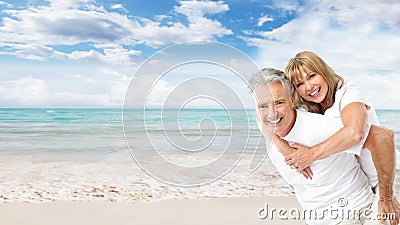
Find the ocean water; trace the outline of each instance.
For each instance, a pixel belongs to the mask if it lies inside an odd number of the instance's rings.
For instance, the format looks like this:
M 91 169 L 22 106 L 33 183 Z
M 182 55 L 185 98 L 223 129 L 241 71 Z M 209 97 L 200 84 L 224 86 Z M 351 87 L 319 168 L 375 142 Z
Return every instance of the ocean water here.
M 197 109 L 183 111 L 150 109 L 143 115 L 140 110 L 124 111 L 117 109 L 0 109 L 0 202 L 35 202 L 61 200 L 118 201 L 153 201 L 168 198 L 187 198 L 232 197 L 274 195 L 272 196 L 292 195 L 293 191 L 281 178 L 269 160 L 265 157 L 265 144 L 257 129 L 254 110 L 221 110 Z M 378 116 L 382 125 L 394 130 L 396 147 L 400 147 L 400 110 L 377 110 Z M 255 169 L 253 155 L 256 151 L 257 162 L 265 161 Z
M 377 114 L 381 125 L 388 128 L 393 130 L 395 133 L 395 143 L 397 150 L 400 150 L 400 110 L 377 110 Z
M 80 160 L 93 161 L 111 153 L 120 151 L 125 147 L 123 139 L 121 116 L 122 110 L 118 109 L 0 109 L 0 154 L 2 162 L 18 160 L 39 161 Z
M 172 138 L 176 136 L 189 140 L 191 144 L 200 137 L 214 137 L 211 148 L 218 150 L 223 141 L 221 137 L 230 137 L 234 134 L 240 140 L 230 140 L 230 142 L 240 143 L 249 139 L 247 135 L 254 136 L 257 141 L 260 136 L 255 123 L 253 111 L 233 110 L 229 112 L 222 110 L 186 110 L 179 112 L 172 110 L 146 110 L 145 116 L 140 114 L 141 110 L 133 110 L 130 117 L 123 120 L 122 109 L 0 109 L 0 162 L 20 160 L 26 160 L 35 162 L 58 161 L 95 161 L 104 160 L 119 154 L 123 155 L 129 152 L 123 131 L 130 137 L 137 139 L 133 141 L 141 142 L 140 138 L 148 138 L 152 140 L 152 144 L 157 147 L 157 142 L 163 143 L 167 138 Z M 168 152 L 175 146 L 160 146 L 158 150 Z M 239 153 L 244 150 L 233 145 L 232 152 Z M 252 142 L 247 148 L 252 149 Z M 132 149 L 139 148 L 134 145 Z M 151 146 L 138 146 L 143 147 L 154 147 Z

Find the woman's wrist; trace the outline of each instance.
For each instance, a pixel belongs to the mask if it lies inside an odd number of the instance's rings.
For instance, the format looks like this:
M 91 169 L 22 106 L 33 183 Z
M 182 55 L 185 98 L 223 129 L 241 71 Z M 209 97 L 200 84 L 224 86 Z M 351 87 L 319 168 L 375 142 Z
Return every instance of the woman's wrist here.
M 282 144 L 279 146 L 279 150 L 284 157 L 285 155 L 285 157 L 293 153 L 293 149 L 291 149 L 289 145 Z
M 320 159 L 323 158 L 321 153 L 322 153 L 320 145 L 317 145 L 311 148 L 310 149 L 312 157 L 312 162 L 316 162 L 315 161 Z

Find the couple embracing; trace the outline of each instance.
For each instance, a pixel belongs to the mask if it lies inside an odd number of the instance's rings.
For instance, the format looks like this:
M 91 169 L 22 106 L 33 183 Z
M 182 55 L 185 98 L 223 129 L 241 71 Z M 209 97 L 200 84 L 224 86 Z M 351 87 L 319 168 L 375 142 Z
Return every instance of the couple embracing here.
M 299 53 L 287 63 L 285 72 L 270 68 L 263 69 L 258 73 L 253 75 L 249 82 L 256 106 L 258 126 L 265 137 L 270 137 L 273 132 L 273 143 L 268 154 L 271 160 L 281 175 L 294 189 L 297 198 L 303 209 L 313 210 L 317 213 L 311 218 L 305 218 L 309 224 L 398 224 L 400 216 L 400 205 L 393 195 L 393 186 L 396 156 L 393 131 L 380 126 L 375 110 L 359 88 L 337 74 L 316 54 L 312 52 L 305 51 Z M 341 210 L 334 218 L 331 214 L 331 210 Z M 347 205 L 339 205 L 339 199 L 345 199 Z

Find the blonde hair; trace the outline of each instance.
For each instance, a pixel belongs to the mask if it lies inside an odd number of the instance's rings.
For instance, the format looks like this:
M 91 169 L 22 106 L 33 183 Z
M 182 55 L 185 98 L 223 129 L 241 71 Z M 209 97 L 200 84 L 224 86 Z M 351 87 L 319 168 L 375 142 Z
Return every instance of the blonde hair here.
M 305 66 L 310 70 L 315 73 L 320 74 L 328 84 L 328 91 L 325 100 L 327 106 L 330 107 L 334 104 L 335 100 L 335 94 L 338 89 L 343 85 L 344 80 L 341 76 L 337 74 L 316 54 L 312 52 L 308 51 L 303 51 L 296 54 L 295 58 L 290 59 L 285 69 L 286 75 L 290 81 L 293 89 L 297 89 L 294 84 L 299 80 L 300 80 L 302 67 Z M 294 94 L 294 98 L 296 107 L 306 106 L 308 111 L 321 114 L 324 112 L 321 104 L 313 102 L 308 101 L 303 98 L 295 90 Z

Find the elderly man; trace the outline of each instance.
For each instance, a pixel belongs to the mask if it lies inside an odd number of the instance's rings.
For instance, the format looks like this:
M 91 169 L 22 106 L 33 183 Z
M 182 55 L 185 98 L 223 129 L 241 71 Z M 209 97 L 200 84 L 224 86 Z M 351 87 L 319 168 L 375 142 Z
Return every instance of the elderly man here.
M 314 174 L 312 179 L 306 179 L 295 170 L 286 165 L 284 157 L 273 144 L 268 154 L 271 160 L 283 178 L 294 188 L 297 198 L 303 209 L 315 212 L 305 219 L 311 224 L 363 224 L 367 222 L 379 224 L 379 220 L 369 213 L 374 199 L 374 195 L 366 177 L 359 165 L 355 156 L 361 147 L 356 146 L 343 152 L 338 153 L 314 162 L 311 167 Z M 253 93 L 257 109 L 257 120 L 264 135 L 270 130 L 274 132 L 279 136 L 290 143 L 297 143 L 311 147 L 327 139 L 343 126 L 340 120 L 335 119 L 295 109 L 291 95 L 292 93 L 289 82 L 282 71 L 268 68 L 254 75 L 249 82 Z M 399 221 L 399 203 L 391 195 L 389 199 L 381 199 L 379 205 L 383 212 L 388 213 L 394 211 L 393 217 L 390 222 L 397 225 Z M 385 177 L 379 180 L 392 185 L 393 173 L 385 171 Z M 358 145 L 363 146 L 367 136 Z M 388 152 L 388 157 L 393 157 L 393 153 Z M 365 132 L 369 133 L 370 125 Z M 373 160 L 381 160 L 382 156 Z M 374 130 L 381 129 L 374 126 Z M 379 170 L 377 175 L 381 175 Z M 378 204 L 376 199 L 375 204 Z

